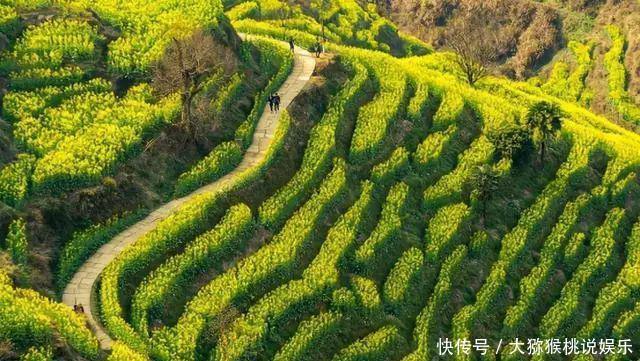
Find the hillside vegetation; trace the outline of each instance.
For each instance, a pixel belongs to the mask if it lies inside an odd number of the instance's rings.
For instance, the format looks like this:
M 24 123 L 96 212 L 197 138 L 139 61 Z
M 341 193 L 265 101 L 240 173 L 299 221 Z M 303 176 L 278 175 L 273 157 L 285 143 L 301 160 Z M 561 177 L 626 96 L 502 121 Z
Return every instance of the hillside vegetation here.
M 620 117 L 613 120 L 588 109 L 598 96 L 592 82 L 595 43 L 575 39 L 568 45 L 575 62 L 556 62 L 548 77 L 519 82 L 500 76 L 487 76 L 472 86 L 462 79 L 453 54 L 439 51 L 400 30 L 378 12 L 380 6 L 350 0 L 286 1 L 0 0 L 0 25 L 8 44 L 1 55 L 0 70 L 7 90 L 2 103 L 11 155 L 0 170 L 0 195 L 10 219 L 0 261 L 0 359 L 43 360 L 63 359 L 124 361 L 339 360 L 439 360 L 437 340 L 488 339 L 488 356 L 458 354 L 455 360 L 566 360 L 558 355 L 523 356 L 500 344 L 500 340 L 535 338 L 626 339 L 640 346 L 640 135 L 633 131 L 638 108 L 628 89 L 624 55 L 628 36 L 613 24 L 606 28 L 611 43 L 603 59 L 608 87 L 601 89 Z M 267 98 L 292 75 L 296 59 L 285 43 L 291 39 L 299 46 L 312 49 L 324 36 L 327 40 L 313 76 L 288 110 L 279 112 L 279 124 L 263 162 L 242 172 L 219 191 L 194 196 L 125 249 L 102 271 L 93 299 L 97 315 L 76 315 L 56 300 L 75 272 L 94 252 L 147 213 L 145 201 L 134 188 L 127 208 L 114 207 L 104 200 L 102 216 L 65 229 L 37 203 L 40 196 L 64 204 L 89 187 L 119 188 L 119 175 L 145 155 L 151 164 L 182 146 L 144 155 L 162 135 L 197 149 L 159 182 L 164 186 L 142 188 L 167 199 L 185 195 L 230 173 L 250 149 Z M 229 76 L 207 74 L 202 95 L 206 125 L 242 103 L 241 110 L 207 131 L 202 145 L 188 145 L 191 133 L 178 130 L 184 94 L 159 95 L 152 80 L 157 64 L 175 44 L 203 30 L 234 52 L 239 65 Z M 83 317 L 97 317 L 115 343 L 110 351 L 100 350 L 95 336 L 83 324 Z M 637 356 L 614 353 L 597 357 L 573 355 L 574 360 L 631 360 Z M 28 272 L 48 267 L 55 270 L 51 278 L 35 285 Z M 535 127 L 542 113 L 558 115 L 557 123 Z M 49 291 L 48 298 L 28 289 L 28 285 Z M 60 240 L 54 245 L 41 241 L 50 235 Z
M 497 58 L 496 71 L 521 79 L 531 78 L 532 82 L 551 94 L 574 101 L 578 98 L 585 107 L 616 120 L 637 125 L 639 121 L 638 105 L 640 101 L 640 37 L 640 3 L 634 0 L 610 1 L 591 1 L 569 0 L 548 1 L 516 0 L 482 1 L 472 0 L 394 1 L 377 3 L 379 10 L 398 23 L 401 29 L 433 44 L 438 48 L 447 48 L 446 35 L 454 24 L 468 11 L 472 14 L 482 8 L 488 8 L 498 29 L 496 51 Z

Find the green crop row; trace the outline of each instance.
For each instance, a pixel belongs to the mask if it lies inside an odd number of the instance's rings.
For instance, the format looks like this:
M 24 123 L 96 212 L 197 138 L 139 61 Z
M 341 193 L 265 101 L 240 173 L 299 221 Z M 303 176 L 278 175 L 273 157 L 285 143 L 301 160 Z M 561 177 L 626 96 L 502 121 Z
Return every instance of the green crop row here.
M 217 0 L 210 1 L 190 0 L 177 1 L 169 0 L 137 0 L 133 2 L 116 2 L 109 0 L 62 0 L 57 2 L 62 6 L 90 9 L 98 15 L 103 22 L 121 30 L 120 37 L 108 44 L 107 57 L 107 65 L 110 72 L 129 76 L 149 73 L 151 66 L 162 57 L 166 48 L 173 40 L 187 37 L 191 35 L 198 29 L 217 29 L 224 11 L 221 1 Z
M 371 279 L 356 275 L 350 278 L 350 288 L 345 288 L 339 289 L 334 292 L 331 305 L 332 309 L 338 310 L 353 318 L 354 317 L 363 321 L 367 324 L 373 323 L 374 324 L 379 322 L 384 314 L 383 305 L 379 290 L 375 282 Z
M 585 89 L 585 79 L 592 67 L 593 63 L 591 55 L 593 48 L 593 43 L 589 43 L 585 44 L 574 41 L 570 41 L 568 45 L 572 52 L 576 62 L 576 66 L 573 72 L 569 73 L 569 68 L 566 62 L 560 61 L 556 63 L 547 82 L 542 86 L 542 90 L 550 94 L 569 101 L 576 102 L 584 98 L 583 93 Z
M 114 106 L 107 109 L 99 105 L 104 101 L 104 97 L 83 96 L 79 99 L 72 98 L 62 104 L 69 104 L 70 108 L 61 105 L 57 129 L 69 129 L 65 131 L 54 130 L 39 120 L 28 118 L 18 123 L 15 136 L 35 151 L 46 153 L 37 161 L 33 176 L 34 189 L 57 191 L 89 184 L 97 181 L 105 174 L 111 172 L 117 164 L 133 152 L 143 139 L 160 126 L 172 121 L 178 108 L 176 97 L 168 97 L 155 104 L 147 103 L 151 90 L 148 86 L 137 86 L 129 91 L 126 97 L 114 102 Z
M 457 276 L 462 270 L 467 254 L 467 248 L 464 246 L 458 246 L 445 260 L 440 271 L 436 285 L 427 305 L 421 312 L 416 320 L 416 325 L 414 329 L 414 340 L 417 344 L 417 348 L 412 354 L 410 359 L 421 360 L 427 360 L 437 356 L 435 347 L 439 333 L 439 324 L 445 316 L 445 311 L 448 307 L 454 286 L 457 282 Z
M 149 361 L 149 358 L 144 355 L 137 352 L 129 348 L 126 344 L 116 341 L 112 346 L 111 354 L 108 356 L 107 361 Z
M 82 316 L 75 313 L 67 306 L 50 300 L 31 290 L 14 288 L 6 274 L 0 272 L 0 339 L 8 340 L 21 349 L 25 349 L 31 346 L 46 346 L 54 344 L 54 337 L 64 342 L 72 349 L 83 357 L 93 360 L 97 359 L 99 350 L 97 340 L 90 330 L 84 326 L 86 321 Z
M 53 361 L 53 353 L 50 347 L 43 346 L 45 347 L 32 347 L 27 350 L 24 354 L 20 355 L 20 361 Z
M 420 294 L 419 290 L 422 286 L 425 272 L 424 256 L 421 250 L 416 248 L 411 248 L 404 252 L 393 267 L 386 280 L 383 287 L 383 298 L 386 304 L 392 309 L 393 313 L 400 316 L 404 315 L 407 308 L 413 309 L 416 303 L 420 298 Z
M 11 53 L 3 60 L 0 69 L 11 70 L 56 69 L 61 67 L 65 61 L 73 62 L 92 59 L 95 49 L 95 42 L 100 39 L 95 29 L 87 22 L 76 20 L 64 19 L 62 20 L 51 20 L 38 25 L 29 26 L 23 36 L 19 38 Z M 13 78 L 12 71 L 8 77 Z
M 184 251 L 166 261 L 146 277 L 137 289 L 133 298 L 131 315 L 133 327 L 143 335 L 149 335 L 149 328 L 148 324 L 150 313 L 161 305 L 163 301 L 171 295 L 179 294 L 193 279 L 198 274 L 221 262 L 232 254 L 243 249 L 253 229 L 253 222 L 251 211 L 248 206 L 241 204 L 230 208 L 222 220 L 213 229 L 202 234 L 189 244 Z
M 405 102 L 409 94 L 409 80 L 406 73 L 398 70 L 388 58 L 377 53 L 351 49 L 345 49 L 341 52 L 357 58 L 364 58 L 369 69 L 379 84 L 379 90 L 373 100 L 359 109 L 355 127 L 351 143 L 349 159 L 353 162 L 358 164 L 380 155 L 381 149 L 390 131 L 402 113 Z
M 0 4 L 0 31 L 4 34 L 15 34 L 19 29 L 19 17 L 17 12 L 15 8 L 8 6 Z
M 355 241 L 356 233 L 360 227 L 372 203 L 373 187 L 371 183 L 366 182 L 363 186 L 363 191 L 360 198 L 337 222 L 329 231 L 328 235 L 319 252 L 310 265 L 303 273 L 302 279 L 292 281 L 269 293 L 249 308 L 248 312 L 237 320 L 231 327 L 229 332 L 223 334 L 221 342 L 216 354 L 217 360 L 234 360 L 261 353 L 262 341 L 273 338 L 273 333 L 277 333 L 279 329 L 278 325 L 283 325 L 298 317 L 306 312 L 312 311 L 316 304 L 326 297 L 337 287 L 339 280 L 338 265 Z
M 47 108 L 59 106 L 66 99 L 88 93 L 91 94 L 99 94 L 111 91 L 111 85 L 108 81 L 101 79 L 93 79 L 83 83 L 78 83 L 63 87 L 59 87 L 49 86 L 30 91 L 13 91 L 6 94 L 3 100 L 3 113 L 7 118 L 13 122 L 30 117 L 39 118 Z M 73 112 L 73 109 L 69 109 L 68 112 Z
M 349 108 L 361 94 L 368 80 L 368 70 L 359 63 L 347 60 L 346 65 L 352 70 L 353 76 L 336 96 L 332 98 L 326 112 L 318 124 L 312 128 L 309 139 L 300 168 L 287 184 L 281 188 L 261 205 L 259 212 L 259 218 L 261 223 L 270 229 L 276 229 L 287 219 L 294 210 L 294 206 L 307 197 L 313 188 L 327 171 L 336 152 L 336 139 L 339 128 Z
M 245 258 L 201 289 L 195 297 L 190 301 L 175 328 L 160 333 L 156 339 L 156 350 L 160 359 L 191 360 L 195 357 L 197 339 L 207 323 L 222 313 L 238 299 L 245 299 L 265 288 L 291 278 L 294 271 L 300 264 L 301 258 L 306 252 L 315 236 L 315 228 L 326 213 L 331 210 L 344 194 L 346 186 L 346 163 L 337 158 L 334 168 L 317 191 L 287 222 L 282 229 L 267 246 L 263 247 L 249 257 Z M 215 299 L 215 303 L 210 302 Z
M 23 153 L 18 155 L 17 159 L 0 170 L 0 200 L 6 204 L 12 206 L 16 206 L 20 204 L 28 194 L 30 185 L 30 180 L 36 159 L 33 155 Z
M 389 325 L 383 327 L 348 346 L 340 351 L 334 356 L 333 361 L 355 361 L 359 360 L 382 361 L 388 360 L 400 353 L 406 348 L 406 341 L 396 326 Z
M 373 182 L 389 186 L 403 177 L 410 171 L 409 152 L 403 147 L 399 147 L 394 150 L 388 159 L 374 166 L 371 172 L 371 179 Z
M 583 262 L 577 269 L 564 287 L 560 296 L 546 314 L 540 323 L 539 332 L 542 337 L 564 337 L 576 331 L 576 327 L 582 324 L 584 315 L 579 314 L 578 310 L 589 291 L 601 285 L 610 276 L 619 256 L 617 246 L 624 234 L 628 223 L 624 209 L 614 208 L 608 214 L 603 224 L 594 232 L 589 253 Z
M 520 281 L 520 295 L 515 305 L 507 309 L 504 325 L 505 335 L 518 335 L 534 314 L 539 298 L 547 287 L 560 263 L 563 259 L 562 249 L 565 248 L 574 233 L 579 220 L 593 210 L 597 206 L 596 202 L 603 202 L 604 187 L 598 187 L 590 194 L 584 194 L 578 197 L 575 201 L 568 203 L 558 221 L 547 238 L 540 253 L 540 262 L 533 268 L 529 274 Z
M 434 107 L 439 97 L 437 94 L 430 89 L 428 85 L 422 82 L 417 82 L 415 93 L 409 102 L 406 112 L 409 120 L 416 124 L 424 120 L 425 111 L 429 108 Z
M 640 334 L 640 302 L 636 302 L 635 306 L 630 310 L 623 313 L 613 327 L 611 334 L 616 339 L 632 339 L 633 344 L 637 344 Z M 624 355 L 618 354 L 607 356 L 607 361 L 621 361 L 626 359 Z
M 457 160 L 457 155 L 461 153 L 464 149 L 464 144 L 460 138 L 460 129 L 454 124 L 445 130 L 431 133 L 419 144 L 412 158 L 412 163 L 415 170 L 429 180 L 433 179 L 450 171 L 455 167 Z
M 524 211 L 517 224 L 502 240 L 502 244 L 498 259 L 493 265 L 488 276 L 480 290 L 478 291 L 475 304 L 464 306 L 453 319 L 453 333 L 454 339 L 472 339 L 472 332 L 478 322 L 497 310 L 500 303 L 504 301 L 504 293 L 507 287 L 507 276 L 511 279 L 517 279 L 519 270 L 525 258 L 523 256 L 545 233 L 552 225 L 557 213 L 561 212 L 571 196 L 571 177 L 581 176 L 584 168 L 588 162 L 590 147 L 586 144 L 575 144 L 567 160 L 558 171 L 555 179 L 545 187 L 532 206 Z
M 132 246 L 123 251 L 102 273 L 100 291 L 100 297 L 103 321 L 111 334 L 126 343 L 137 351 L 146 353 L 147 347 L 145 340 L 138 335 L 124 319 L 119 297 L 122 288 L 129 277 L 148 268 L 152 264 L 156 263 L 204 230 L 211 214 L 215 210 L 220 199 L 227 193 L 241 188 L 261 177 L 268 168 L 272 166 L 284 145 L 285 138 L 289 130 L 291 120 L 287 113 L 283 111 L 275 136 L 269 149 L 260 164 L 241 173 L 234 183 L 228 185 L 211 194 L 204 194 L 193 198 L 170 216 L 159 223 L 156 228 L 141 238 Z
M 404 209 L 409 192 L 409 186 L 401 182 L 393 186 L 388 194 L 376 227 L 371 234 L 356 251 L 354 259 L 354 266 L 362 272 L 369 274 L 373 271 L 373 267 L 379 263 L 381 259 L 386 259 L 389 253 L 396 249 L 401 237 L 402 219 L 404 213 Z
M 460 94 L 450 91 L 445 93 L 438 109 L 433 119 L 432 130 L 435 131 L 443 131 L 449 128 L 451 125 L 458 124 L 461 120 L 466 104 L 464 99 Z
M 188 171 L 180 175 L 176 184 L 176 195 L 183 196 L 208 183 L 215 181 L 226 174 L 237 166 L 241 162 L 243 155 L 242 149 L 237 142 L 232 141 L 222 143 L 214 148 L 209 155 L 208 155 Z
M 460 200 L 464 183 L 466 182 L 478 166 L 489 163 L 493 158 L 493 145 L 484 135 L 475 140 L 467 150 L 459 156 L 459 160 L 455 169 L 438 180 L 438 182 L 426 189 L 424 193 L 424 207 L 429 211 L 433 211 L 443 205 Z
M 8 231 L 6 238 L 6 248 L 14 263 L 19 264 L 26 264 L 29 257 L 28 240 L 25 220 L 21 218 L 16 218 L 9 224 Z
M 463 203 L 459 203 L 442 207 L 430 220 L 425 233 L 425 258 L 430 264 L 439 265 L 450 252 L 469 235 L 471 224 L 472 212 L 469 206 Z
M 62 290 L 72 278 L 74 274 L 86 260 L 104 244 L 109 241 L 119 233 L 136 222 L 141 219 L 144 214 L 143 210 L 132 213 L 126 213 L 122 215 L 113 217 L 101 224 L 93 225 L 81 231 L 75 232 L 70 239 L 65 245 L 57 262 L 58 266 L 56 272 L 56 283 L 58 290 Z
M 607 72 L 608 78 L 609 98 L 618 111 L 625 120 L 637 124 L 640 122 L 640 107 L 634 104 L 627 92 L 627 75 L 624 63 L 624 59 L 626 43 L 625 36 L 619 28 L 613 25 L 608 25 L 607 30 L 613 44 L 609 51 L 605 54 L 604 61 L 604 66 Z
M 345 321 L 342 314 L 335 312 L 324 312 L 307 320 L 302 322 L 294 334 L 284 345 L 278 352 L 274 358 L 274 361 L 299 361 L 311 359 L 320 345 L 328 343 L 332 337 L 336 337 L 345 326 Z

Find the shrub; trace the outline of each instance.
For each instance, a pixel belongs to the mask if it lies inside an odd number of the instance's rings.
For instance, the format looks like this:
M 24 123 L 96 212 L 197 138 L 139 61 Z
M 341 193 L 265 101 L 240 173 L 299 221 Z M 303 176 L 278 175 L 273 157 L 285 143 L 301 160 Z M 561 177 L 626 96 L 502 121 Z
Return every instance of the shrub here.
M 516 126 L 498 130 L 489 133 L 487 137 L 493 145 L 495 150 L 495 155 L 501 159 L 506 159 L 514 161 L 522 160 L 526 156 L 526 152 L 531 144 L 531 133 L 525 128 L 520 126 Z
M 17 160 L 1 169 L 0 172 L 0 200 L 10 206 L 18 206 L 27 196 L 29 192 L 30 179 L 36 159 L 35 157 L 29 154 L 19 154 Z
M 6 241 L 6 245 L 13 261 L 18 264 L 26 264 L 29 254 L 26 227 L 26 222 L 21 218 L 17 218 L 10 223 Z

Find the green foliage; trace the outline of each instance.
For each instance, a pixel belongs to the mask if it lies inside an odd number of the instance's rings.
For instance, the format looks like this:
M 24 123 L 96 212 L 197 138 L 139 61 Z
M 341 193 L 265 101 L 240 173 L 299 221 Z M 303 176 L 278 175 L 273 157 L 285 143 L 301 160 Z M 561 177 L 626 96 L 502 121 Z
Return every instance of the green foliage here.
M 487 135 L 493 145 L 495 150 L 495 155 L 501 159 L 505 159 L 515 161 L 522 159 L 526 155 L 525 153 L 531 142 L 531 134 L 529 130 L 521 126 L 516 126 L 495 130 Z
M 50 70 L 66 69 L 70 71 L 78 71 L 82 72 L 79 68 L 66 66 L 65 63 L 92 59 L 94 55 L 95 43 L 100 39 L 95 29 L 86 22 L 75 20 L 66 19 L 64 20 L 52 20 L 36 26 L 30 26 L 25 33 L 17 42 L 12 51 L 3 62 L 10 72 L 9 76 L 11 80 L 10 87 L 15 90 L 28 88 L 32 82 L 37 82 L 39 86 L 54 85 L 58 84 L 45 84 L 52 79 L 46 71 Z M 39 71 L 43 72 L 39 76 L 35 76 Z
M 6 240 L 6 247 L 13 261 L 17 264 L 26 264 L 29 255 L 27 234 L 26 227 L 26 222 L 21 218 L 17 218 L 10 223 Z
M 585 90 L 585 80 L 593 65 L 593 61 L 591 57 L 591 53 L 593 49 L 593 43 L 584 44 L 576 41 L 570 41 L 568 44 L 569 49 L 571 50 L 576 62 L 576 66 L 572 73 L 569 72 L 569 66 L 564 61 L 558 61 L 554 67 L 547 82 L 541 87 L 543 91 L 560 98 L 568 101 L 575 102 L 582 100 L 587 101 L 583 93 Z
M 14 344 L 20 350 L 26 350 L 32 346 L 37 348 L 41 347 L 54 346 L 55 339 L 63 342 L 64 347 L 69 347 L 83 357 L 90 360 L 96 360 L 98 355 L 98 341 L 89 329 L 85 327 L 85 320 L 82 316 L 75 313 L 67 306 L 50 300 L 31 290 L 15 288 L 11 285 L 5 274 L 0 274 L 0 339 L 7 340 Z M 28 352 L 38 361 L 35 351 Z
M 425 273 L 424 258 L 423 252 L 416 248 L 411 248 L 405 251 L 396 263 L 386 279 L 383 289 L 383 295 L 385 303 L 391 307 L 393 313 L 400 316 L 405 315 L 407 309 L 413 309 L 418 302 L 421 288 Z
M 434 184 L 428 187 L 424 193 L 424 206 L 427 211 L 433 212 L 442 206 L 449 203 L 461 201 L 462 194 L 464 186 L 474 173 L 478 166 L 489 163 L 493 158 L 493 146 L 486 137 L 482 136 L 472 143 L 471 146 L 460 155 L 455 169 L 441 178 Z
M 493 168 L 487 165 L 480 165 L 470 178 L 471 196 L 472 201 L 476 202 L 480 202 L 483 215 L 486 215 L 486 203 L 494 197 L 499 185 L 499 176 L 493 169 Z
M 10 206 L 18 206 L 25 198 L 29 191 L 30 180 L 36 158 L 29 154 L 19 154 L 16 160 L 0 170 L 0 200 Z
M 351 68 L 353 76 L 331 100 L 327 110 L 320 121 L 312 129 L 300 168 L 288 183 L 280 189 L 260 206 L 259 213 L 260 222 L 270 229 L 277 229 L 291 214 L 299 202 L 307 197 L 313 188 L 327 171 L 331 164 L 331 160 L 336 153 L 336 139 L 339 129 L 344 121 L 349 106 L 360 96 L 367 81 L 368 70 L 358 62 L 345 60 L 347 66 Z
M 148 357 L 136 352 L 128 347 L 126 344 L 117 341 L 113 343 L 112 348 L 111 354 L 107 357 L 107 361 L 149 361 Z
M 126 279 L 155 263 L 165 258 L 188 240 L 193 239 L 208 224 L 211 213 L 216 212 L 219 202 L 225 193 L 239 189 L 259 179 L 276 160 L 277 156 L 284 146 L 284 139 L 289 131 L 290 123 L 290 118 L 285 110 L 281 116 L 278 127 L 270 148 L 261 163 L 241 173 L 232 183 L 225 186 L 213 194 L 204 194 L 193 198 L 174 213 L 159 223 L 156 228 L 137 241 L 134 246 L 128 248 L 113 262 L 108 265 L 103 272 L 101 278 L 100 298 L 102 308 L 103 320 L 111 333 L 121 339 L 125 339 L 130 347 L 139 352 L 147 352 L 147 346 L 144 339 L 140 337 L 124 319 L 122 307 L 119 301 L 119 295 Z
M 401 241 L 402 220 L 405 210 L 405 206 L 409 191 L 409 186 L 401 182 L 392 187 L 387 197 L 379 220 L 375 228 L 371 234 L 357 250 L 354 259 L 354 266 L 363 273 L 371 275 L 382 260 L 388 259 L 389 255 L 393 254 L 396 250 Z
M 417 344 L 417 348 L 412 355 L 415 359 L 425 360 L 436 356 L 437 354 L 435 347 L 439 333 L 439 326 L 446 316 L 444 313 L 451 298 L 452 292 L 456 284 L 460 282 L 457 278 L 465 264 L 465 260 L 467 256 L 467 250 L 465 246 L 458 246 L 447 258 L 444 262 L 432 295 L 429 300 L 426 306 L 417 317 L 414 332 L 414 340 Z
M 238 299 L 242 299 L 278 284 L 292 277 L 293 272 L 299 267 L 302 257 L 314 238 L 316 225 L 336 204 L 344 194 L 346 183 L 346 165 L 343 160 L 337 159 L 334 168 L 317 191 L 287 222 L 282 229 L 267 246 L 261 248 L 250 256 L 245 258 L 201 289 L 195 297 L 187 304 L 186 309 L 175 328 L 171 330 L 172 334 L 159 334 L 157 349 L 162 359 L 188 359 L 195 357 L 196 339 L 207 323 L 222 313 Z M 233 344 L 234 350 L 243 348 L 243 344 Z M 217 299 L 215 303 L 209 302 L 213 298 Z
M 355 297 L 355 308 L 351 310 L 354 314 L 364 318 L 365 322 L 371 322 L 375 323 L 383 314 L 383 306 L 379 291 L 375 282 L 369 278 L 358 276 L 353 276 L 351 280 L 351 289 Z
M 374 166 L 371 173 L 371 181 L 385 185 L 389 185 L 405 176 L 410 171 L 409 157 L 409 153 L 403 146 L 395 149 L 387 160 Z
M 333 359 L 335 361 L 359 361 L 364 360 L 379 361 L 388 360 L 401 352 L 406 348 L 406 341 L 402 336 L 396 326 L 385 326 L 350 345 L 346 348 L 340 351 Z
M 249 207 L 243 204 L 239 204 L 230 208 L 222 220 L 211 230 L 198 236 L 197 238 L 187 245 L 183 252 L 169 259 L 156 269 L 144 279 L 134 294 L 132 306 L 132 323 L 138 332 L 144 335 L 149 333 L 148 323 L 150 314 L 161 305 L 166 298 L 180 293 L 197 275 L 206 271 L 214 265 L 223 261 L 235 253 L 243 250 L 249 237 L 252 233 L 254 223 Z
M 529 274 L 520 281 L 520 296 L 515 305 L 508 309 L 504 322 L 505 334 L 514 335 L 519 334 L 526 323 L 532 316 L 536 308 L 536 304 L 546 288 L 551 282 L 556 268 L 564 258 L 567 264 L 567 256 L 563 257 L 562 248 L 569 249 L 573 239 L 577 235 L 584 237 L 584 233 L 573 233 L 580 218 L 592 210 L 595 196 L 584 194 L 566 206 L 558 221 L 547 238 L 541 251 L 540 262 L 533 268 Z
M 104 244 L 108 242 L 119 233 L 142 218 L 145 212 L 140 211 L 132 213 L 125 213 L 119 216 L 112 217 L 103 223 L 94 225 L 73 234 L 71 238 L 64 247 L 59 258 L 56 274 L 56 283 L 58 290 L 62 290 L 71 279 L 73 275 L 88 258 Z
M 613 105 L 625 120 L 637 124 L 640 120 L 640 107 L 636 106 L 630 98 L 626 90 L 627 84 L 627 76 L 624 61 L 626 42 L 625 36 L 617 26 L 609 25 L 606 29 L 613 43 L 610 49 L 605 55 L 604 64 L 608 77 L 609 99 Z
M 293 337 L 291 337 L 274 357 L 274 361 L 286 361 L 309 360 L 311 354 L 323 344 L 327 344 L 332 336 L 336 336 L 345 325 L 342 314 L 333 312 L 324 312 L 301 323 Z
M 398 70 L 393 62 L 377 53 L 372 53 L 350 49 L 343 49 L 346 53 L 359 59 L 363 57 L 368 59 L 367 64 L 372 75 L 376 78 L 379 85 L 379 90 L 373 100 L 360 108 L 350 147 L 349 160 L 357 164 L 361 164 L 379 155 L 393 125 L 401 114 L 408 92 L 409 80 L 406 73 Z
M 50 348 L 43 347 L 32 347 L 25 353 L 20 356 L 20 361 L 51 361 L 53 358 L 53 354 Z
M 232 141 L 222 143 L 214 148 L 211 153 L 201 160 L 193 167 L 188 171 L 180 175 L 176 184 L 176 195 L 183 196 L 208 183 L 212 183 L 236 167 L 241 162 L 243 154 L 241 147 L 238 143 Z
M 238 4 L 226 13 L 228 18 L 233 21 L 241 20 L 245 18 L 250 18 L 258 16 L 260 10 L 257 3 L 253 1 L 249 1 Z
M 425 258 L 430 264 L 435 265 L 441 264 L 446 256 L 460 243 L 464 240 L 464 238 L 468 233 L 471 214 L 471 209 L 465 203 L 458 203 L 441 208 L 430 220 L 425 233 Z
M 453 124 L 460 122 L 464 111 L 465 105 L 464 99 L 460 94 L 453 92 L 447 92 L 443 97 L 442 101 L 433 119 L 432 130 L 435 131 L 443 131 L 449 128 Z
M 591 248 L 587 257 L 579 266 L 563 289 L 560 297 L 540 322 L 540 333 L 542 337 L 562 337 L 576 331 L 576 327 L 584 322 L 584 315 L 577 311 L 591 289 L 598 287 L 609 277 L 618 260 L 618 252 L 616 244 L 624 235 L 628 220 L 625 219 L 625 211 L 615 207 L 608 213 L 605 221 L 595 232 L 591 241 Z
M 18 14 L 14 8 L 12 7 L 0 4 L 0 32 L 11 36 L 15 34 L 19 31 L 20 24 Z
M 522 213 L 517 225 L 503 237 L 497 261 L 493 263 L 491 270 L 485 282 L 478 292 L 475 303 L 464 307 L 454 316 L 452 326 L 454 339 L 472 339 L 472 333 L 479 323 L 493 315 L 493 311 L 502 308 L 509 279 L 519 279 L 519 271 L 526 259 L 524 255 L 545 235 L 546 230 L 554 224 L 557 214 L 562 211 L 571 196 L 571 185 L 570 180 L 573 176 L 577 176 L 588 163 L 589 155 L 588 146 L 578 145 L 573 148 L 568 159 L 558 172 L 557 177 L 552 182 L 548 184 L 532 205 Z
M 220 18 L 223 13 L 223 7 L 221 1 L 217 0 L 210 1 L 188 0 L 177 2 L 169 0 L 139 0 L 134 3 L 115 3 L 109 0 L 76 0 L 74 5 L 92 9 L 99 15 L 101 20 L 122 29 L 122 36 L 108 44 L 107 66 L 110 72 L 129 76 L 148 73 L 152 64 L 161 58 L 166 48 L 174 38 L 183 38 L 190 35 L 199 28 L 216 29 L 220 23 Z
M 558 105 L 544 101 L 533 104 L 527 111 L 525 119 L 525 124 L 532 132 L 534 140 L 539 144 L 540 154 L 540 160 L 544 161 L 545 150 L 548 145 L 547 143 L 560 131 L 564 114 Z

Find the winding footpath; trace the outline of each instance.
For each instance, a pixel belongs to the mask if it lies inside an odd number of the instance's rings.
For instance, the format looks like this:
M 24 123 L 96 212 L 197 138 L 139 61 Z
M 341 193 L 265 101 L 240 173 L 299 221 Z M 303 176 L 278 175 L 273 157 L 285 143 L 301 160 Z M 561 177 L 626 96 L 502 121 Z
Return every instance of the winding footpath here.
M 170 215 L 195 196 L 200 194 L 214 192 L 235 179 L 243 171 L 257 165 L 264 159 L 278 125 L 279 114 L 271 113 L 266 107 L 256 127 L 252 143 L 238 167 L 233 171 L 214 182 L 200 188 L 187 196 L 170 201 L 154 211 L 144 219 L 117 235 L 108 243 L 104 245 L 89 259 L 81 266 L 65 289 L 62 298 L 63 303 L 72 307 L 77 304 L 82 304 L 90 326 L 99 340 L 101 348 L 107 350 L 111 348 L 112 340 L 102 326 L 100 321 L 95 318 L 100 310 L 92 310 L 92 305 L 98 304 L 92 301 L 93 288 L 100 274 L 109 263 L 114 259 L 127 247 L 155 228 L 158 223 Z M 278 91 L 281 97 L 281 105 L 284 110 L 302 90 L 311 77 L 317 63 L 308 51 L 296 47 L 292 72 Z

